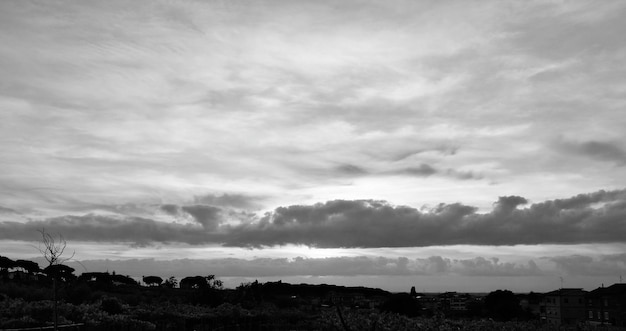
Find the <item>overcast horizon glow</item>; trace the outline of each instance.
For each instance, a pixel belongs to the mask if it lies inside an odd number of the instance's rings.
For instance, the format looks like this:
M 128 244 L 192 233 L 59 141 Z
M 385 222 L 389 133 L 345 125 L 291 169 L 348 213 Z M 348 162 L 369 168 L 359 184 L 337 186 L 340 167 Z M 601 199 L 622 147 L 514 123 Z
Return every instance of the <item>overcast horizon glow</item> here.
M 35 259 L 39 228 L 62 235 L 91 272 L 116 269 L 137 276 L 163 268 L 161 276 L 215 274 L 234 287 L 239 280 L 272 279 L 364 285 L 399 291 L 414 287 L 426 291 L 510 288 L 519 291 L 555 289 L 565 277 L 567 287 L 593 288 L 619 281 L 626 264 L 626 45 L 621 32 L 626 30 L 626 4 L 618 2 L 506 1 L 459 2 L 445 1 L 143 1 L 3 1 L 0 5 L 0 256 Z

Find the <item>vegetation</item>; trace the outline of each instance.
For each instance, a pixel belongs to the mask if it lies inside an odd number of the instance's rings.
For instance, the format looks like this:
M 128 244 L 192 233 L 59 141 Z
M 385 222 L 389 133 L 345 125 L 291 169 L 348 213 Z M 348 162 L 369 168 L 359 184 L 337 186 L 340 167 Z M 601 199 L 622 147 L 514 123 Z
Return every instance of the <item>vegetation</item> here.
M 434 306 L 413 290 L 408 293 L 392 294 L 379 289 L 325 285 L 291 284 L 279 282 L 260 283 L 256 281 L 242 284 L 235 289 L 224 289 L 221 281 L 213 275 L 189 277 L 179 280 L 171 276 L 165 280 L 158 276 L 142 277 L 144 287 L 130 277 L 106 272 L 93 272 L 74 275 L 75 270 L 62 264 L 50 265 L 42 270 L 29 261 L 20 260 L 16 261 L 0 256 L 0 329 L 37 327 L 53 325 L 56 318 L 59 324 L 85 323 L 84 330 L 104 331 L 113 330 L 333 330 L 341 331 L 430 330 L 448 331 L 501 330 L 515 331 L 530 330 L 552 330 L 549 325 L 540 323 L 538 319 L 519 308 L 519 297 L 509 291 L 495 291 L 471 303 L 463 314 L 454 314 L 441 305 Z M 54 290 L 49 285 L 56 279 L 60 285 L 56 289 L 58 301 L 55 312 Z M 588 330 L 589 326 L 578 326 L 575 330 Z

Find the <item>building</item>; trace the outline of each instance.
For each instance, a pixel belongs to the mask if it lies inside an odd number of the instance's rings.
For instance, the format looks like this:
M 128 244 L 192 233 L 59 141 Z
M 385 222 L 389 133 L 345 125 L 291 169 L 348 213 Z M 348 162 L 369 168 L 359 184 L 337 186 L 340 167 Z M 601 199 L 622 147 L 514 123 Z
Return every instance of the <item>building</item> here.
M 555 325 L 574 325 L 586 321 L 586 306 L 585 297 L 587 292 L 581 289 L 575 288 L 563 288 L 551 292 L 545 293 L 540 305 L 540 318 L 547 323 Z
M 598 325 L 609 325 L 622 327 L 626 327 L 626 284 L 622 283 L 623 284 L 615 284 L 608 287 L 600 287 L 588 293 L 586 299 L 587 319 L 588 323 Z
M 436 311 L 442 312 L 447 315 L 450 314 L 453 316 L 461 316 L 468 313 L 470 304 L 476 300 L 476 298 L 470 294 L 464 293 L 450 292 L 446 292 L 435 296 L 432 307 Z M 422 306 L 427 309 L 431 307 L 423 303 L 422 302 Z
M 9 271 L 7 274 L 6 278 L 10 280 L 21 281 L 36 281 L 40 278 L 38 273 L 31 273 L 25 272 L 18 270 L 14 270 L 16 271 Z

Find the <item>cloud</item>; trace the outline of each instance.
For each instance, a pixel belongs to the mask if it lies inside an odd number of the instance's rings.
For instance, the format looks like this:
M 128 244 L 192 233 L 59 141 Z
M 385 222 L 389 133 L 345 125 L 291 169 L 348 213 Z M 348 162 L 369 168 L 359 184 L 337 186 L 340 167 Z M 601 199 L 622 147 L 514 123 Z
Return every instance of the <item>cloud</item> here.
M 431 166 L 423 163 L 418 166 L 414 167 L 410 167 L 397 171 L 397 173 L 402 174 L 404 174 L 414 176 L 426 177 L 434 174 L 437 173 L 437 170 Z
M 384 201 L 372 200 L 336 200 L 310 205 L 295 205 L 278 208 L 261 216 L 245 213 L 222 212 L 218 207 L 198 205 L 187 206 L 163 205 L 161 209 L 173 216 L 184 213 L 192 217 L 196 224 L 181 224 L 154 220 L 147 218 L 89 214 L 82 216 L 68 216 L 24 222 L 0 222 L 0 239 L 36 240 L 36 231 L 44 227 L 74 240 L 90 241 L 133 242 L 144 244 L 162 242 L 179 242 L 197 245 L 210 243 L 242 247 L 257 247 L 293 244 L 321 247 L 414 247 L 465 244 L 475 245 L 562 244 L 625 242 L 622 233 L 626 233 L 626 190 L 602 191 L 532 204 L 525 208 L 519 208 L 529 201 L 519 196 L 501 196 L 490 213 L 477 213 L 478 208 L 459 203 L 441 204 L 427 210 L 404 206 L 396 206 Z M 236 224 L 224 223 L 223 215 L 237 220 Z
M 139 275 L 152 274 L 165 276 L 170 275 L 184 276 L 214 274 L 220 277 L 257 277 L 280 276 L 355 276 L 359 275 L 376 276 L 439 275 L 496 276 L 523 276 L 538 275 L 542 272 L 531 259 L 527 264 L 501 263 L 496 259 L 490 259 L 479 257 L 468 259 L 454 259 L 438 256 L 433 256 L 426 258 L 411 259 L 404 257 L 391 258 L 383 257 L 368 257 L 362 256 L 350 257 L 309 258 L 297 257 L 292 259 L 280 258 L 256 258 L 249 260 L 233 258 L 209 259 L 205 260 L 193 259 L 181 259 L 161 261 L 150 259 L 116 260 L 88 260 L 80 262 L 90 271 L 113 270 L 122 274 Z
M 211 206 L 199 205 L 193 205 L 191 206 L 185 206 L 181 207 L 181 210 L 189 214 L 208 231 L 212 231 L 216 229 L 221 222 L 221 209 L 216 207 Z
M 522 276 L 538 275 L 543 274 L 541 270 L 533 260 L 529 260 L 526 265 L 508 262 L 502 263 L 496 258 L 488 259 L 481 257 L 476 257 L 475 259 L 455 260 L 456 268 L 456 272 L 463 275 L 476 276 Z
M 149 219 L 137 217 L 128 217 L 88 214 L 81 216 L 66 216 L 37 221 L 29 221 L 24 223 L 12 222 L 0 222 L 0 239 L 12 239 L 32 241 L 40 241 L 39 231 L 43 229 L 54 235 L 60 234 L 67 240 L 98 242 L 127 242 L 139 245 L 147 245 L 153 243 L 184 242 L 191 244 L 198 244 L 211 242 L 211 236 L 200 225 L 159 222 Z
M 20 214 L 19 212 L 11 208 L 7 208 L 7 207 L 0 206 L 0 214 Z
M 74 212 L 66 203 L 74 200 L 110 204 L 194 200 L 189 204 L 252 210 L 295 203 L 296 197 L 313 196 L 308 202 L 368 197 L 412 204 L 414 199 L 450 192 L 443 202 L 472 195 L 472 203 L 489 204 L 496 194 L 488 181 L 463 186 L 453 179 L 488 179 L 528 198 L 542 198 L 601 188 L 614 188 L 626 178 L 620 169 L 597 169 L 594 158 L 624 165 L 622 100 L 624 80 L 623 4 L 533 3 L 465 3 L 393 1 L 388 2 L 284 1 L 255 4 L 185 1 L 172 1 L 153 6 L 148 1 L 136 0 L 131 7 L 122 1 L 52 4 L 45 2 L 0 2 L 0 56 L 0 72 L 4 73 L 0 96 L 0 123 L 10 123 L 0 129 L 1 188 L 0 201 L 22 212 L 30 208 L 57 209 L 44 217 Z M 573 149 L 585 157 L 571 164 L 568 153 L 548 153 L 546 144 L 553 132 L 573 132 L 586 142 Z M 201 183 L 239 194 L 205 195 L 207 186 Z M 380 178 L 380 172 L 395 172 L 394 178 Z M 587 178 L 588 182 L 571 180 L 572 174 Z
M 180 211 L 180 206 L 172 204 L 164 204 L 160 206 L 160 209 L 170 215 L 175 216 L 179 215 Z
M 613 162 L 619 165 L 626 165 L 626 149 L 620 144 L 611 142 L 593 141 L 587 141 L 579 143 L 565 143 L 565 148 L 573 153 L 583 156 L 602 161 L 608 161 Z
M 622 275 L 626 266 L 626 254 L 612 254 L 608 255 L 591 256 L 583 255 L 573 255 L 552 257 L 548 259 L 556 264 L 557 268 L 571 275 L 588 275 L 592 276 L 605 275 L 615 276 Z
M 340 174 L 340 175 L 353 176 L 360 176 L 368 174 L 367 170 L 361 167 L 355 165 L 349 164 L 345 164 L 336 167 L 334 172 Z
M 263 217 L 259 221 L 230 228 L 226 244 L 234 246 L 268 246 L 290 244 L 300 244 L 321 247 L 402 247 L 463 244 L 486 245 L 500 245 L 560 243 L 623 242 L 626 229 L 623 220 L 626 215 L 626 191 L 600 191 L 593 193 L 580 195 L 567 199 L 552 200 L 533 204 L 523 210 L 517 207 L 528 202 L 525 198 L 517 196 L 500 197 L 490 213 L 478 214 L 475 207 L 459 204 L 441 204 L 429 211 L 422 211 L 408 206 L 395 206 L 383 201 L 367 200 L 337 200 L 306 206 L 282 207 Z
M 481 179 L 484 177 L 471 171 L 465 171 L 457 170 L 450 168 L 443 170 L 426 163 L 422 163 L 417 166 L 411 166 L 395 170 L 378 173 L 382 175 L 388 174 L 399 175 L 403 175 L 413 177 L 429 177 L 434 175 L 438 175 L 463 180 L 477 179 Z
M 496 203 L 494 203 L 495 208 L 494 209 L 494 213 L 502 214 L 507 215 L 509 214 L 520 205 L 524 205 L 528 202 L 525 198 L 518 196 L 507 196 L 505 197 L 500 197 Z
M 588 141 L 580 145 L 580 149 L 583 153 L 593 157 L 596 157 L 600 159 L 618 162 L 623 165 L 626 161 L 626 150 L 619 145 L 605 142 Z
M 260 208 L 259 201 L 264 199 L 261 197 L 244 195 L 242 194 L 227 194 L 225 193 L 221 195 L 208 194 L 193 197 L 196 204 L 202 204 L 215 206 L 220 207 L 227 207 L 239 209 L 252 210 Z
M 566 4 L 555 2 L 550 3 L 543 3 L 537 6 L 526 6 L 526 19 L 513 23 L 519 33 L 511 38 L 520 46 L 521 50 L 544 58 L 555 59 L 562 59 L 567 57 L 580 56 L 600 51 L 608 52 L 623 48 L 623 42 L 616 31 L 626 28 L 626 23 L 621 19 L 626 11 L 626 7 L 622 4 L 608 4 L 604 6 L 594 6 L 588 3 Z
M 477 179 L 483 179 L 483 175 L 476 173 L 472 171 L 462 171 L 451 169 L 446 169 L 446 174 L 452 177 L 463 180 Z

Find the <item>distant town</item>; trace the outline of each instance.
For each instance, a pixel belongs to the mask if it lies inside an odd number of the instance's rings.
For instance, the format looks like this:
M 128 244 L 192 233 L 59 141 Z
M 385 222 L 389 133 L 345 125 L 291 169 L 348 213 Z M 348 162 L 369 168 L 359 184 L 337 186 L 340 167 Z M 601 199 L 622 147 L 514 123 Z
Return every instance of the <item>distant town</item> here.
M 603 328 L 626 329 L 626 283 L 620 283 L 599 287 L 591 291 L 575 288 L 561 288 L 545 293 L 514 293 L 505 289 L 496 289 L 489 293 L 418 293 L 414 287 L 402 293 L 392 293 L 379 289 L 330 285 L 288 284 L 281 281 L 263 283 L 255 282 L 243 283 L 235 289 L 225 289 L 221 281 L 215 275 L 187 277 L 180 279 L 174 277 L 144 276 L 138 281 L 129 276 L 108 272 L 87 272 L 76 276 L 74 268 L 61 264 L 52 264 L 42 269 L 37 263 L 27 260 L 14 260 L 0 255 L 0 329 L 22 330 L 19 328 L 72 326 L 85 330 L 114 330 L 123 327 L 129 330 L 168 330 L 187 329 L 226 330 L 235 325 L 247 325 L 251 331 L 254 325 L 271 325 L 267 329 L 320 330 L 332 327 L 329 323 L 340 329 L 355 330 L 358 323 L 362 323 L 361 314 L 383 314 L 370 327 L 390 316 L 397 319 L 394 323 L 407 326 L 411 323 L 449 324 L 460 321 L 476 323 L 494 323 L 491 327 L 495 329 L 502 327 L 499 323 L 521 323 L 529 328 L 560 329 Z M 166 306 L 167 312 L 161 311 Z

